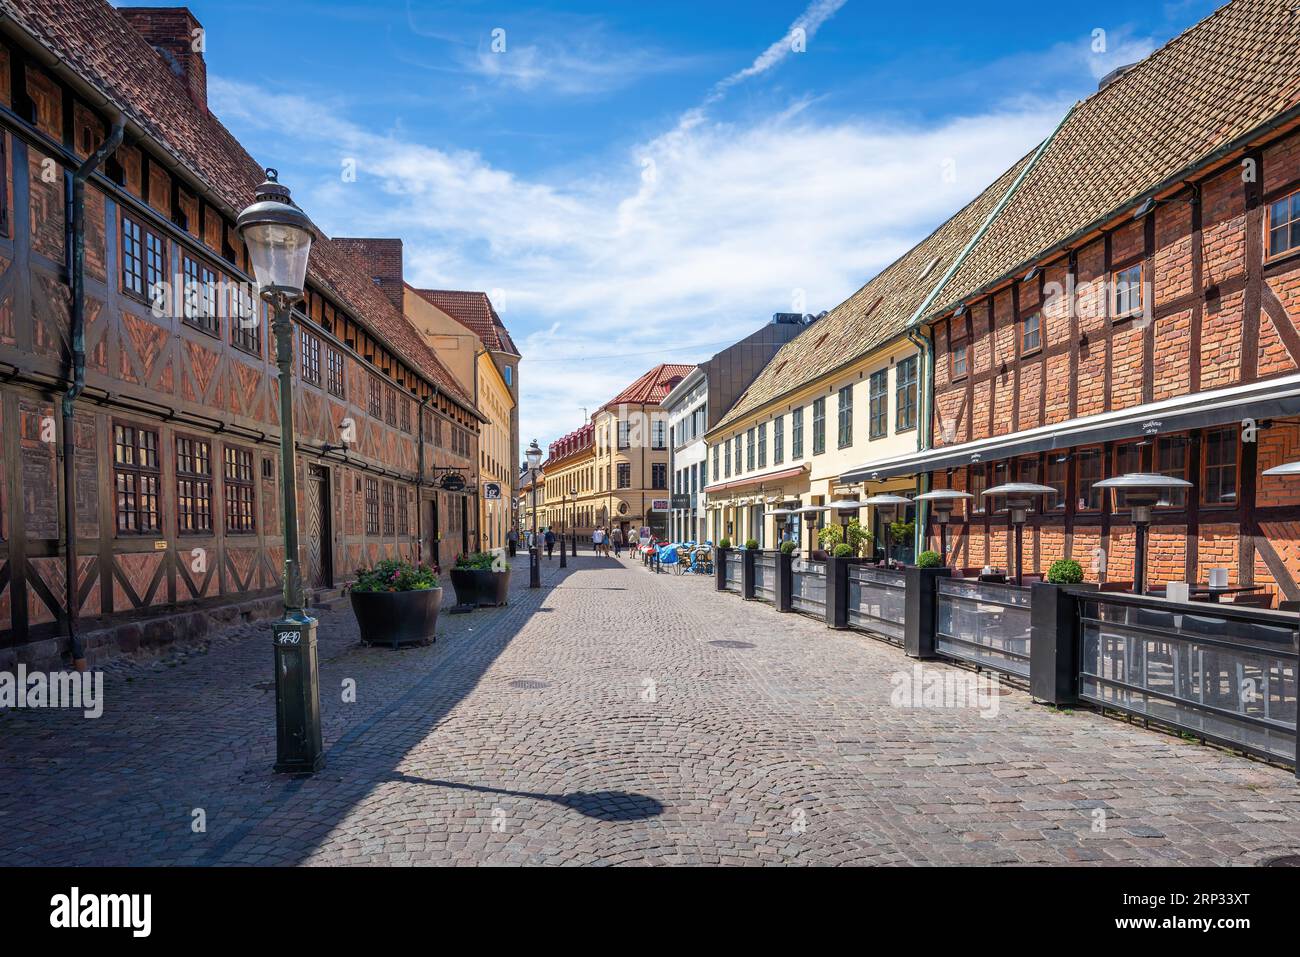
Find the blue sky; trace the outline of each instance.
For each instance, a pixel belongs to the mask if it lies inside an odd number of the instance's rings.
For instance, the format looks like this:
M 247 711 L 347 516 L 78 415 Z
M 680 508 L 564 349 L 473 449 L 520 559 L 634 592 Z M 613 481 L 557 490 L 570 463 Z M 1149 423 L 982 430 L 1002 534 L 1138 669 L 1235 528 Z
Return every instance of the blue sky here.
M 886 4 L 849 0 L 719 3 L 340 2 L 193 0 L 189 5 L 206 28 L 210 106 L 261 162 L 278 167 L 300 202 L 330 235 L 399 236 L 405 241 L 407 279 L 417 286 L 488 289 L 522 350 L 522 437 L 546 442 L 580 425 L 583 416 L 657 361 L 700 361 L 781 311 L 818 312 L 836 305 L 978 192 L 1041 138 L 1111 68 L 1140 58 L 1215 9 L 1214 2 L 1092 3 L 1086 10 L 1041 2 Z M 804 50 L 794 51 L 794 27 L 804 30 Z

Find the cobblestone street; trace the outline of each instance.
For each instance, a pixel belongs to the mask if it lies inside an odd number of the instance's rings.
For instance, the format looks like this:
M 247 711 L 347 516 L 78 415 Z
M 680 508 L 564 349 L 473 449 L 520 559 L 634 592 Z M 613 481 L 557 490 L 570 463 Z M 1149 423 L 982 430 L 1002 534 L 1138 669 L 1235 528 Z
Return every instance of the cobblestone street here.
M 1087 712 L 1061 712 L 1032 703 L 1021 689 L 1002 695 L 995 719 L 970 709 L 891 708 L 891 675 L 915 664 L 891 645 L 713 591 L 712 579 L 648 574 L 638 563 L 582 556 L 565 572 L 544 562 L 544 589 L 528 592 L 526 561 L 517 560 L 510 606 L 442 619 L 436 646 L 399 651 L 360 647 L 346 602 L 321 615 L 321 685 L 328 767 L 310 780 L 272 775 L 274 728 L 271 656 L 266 625 L 247 625 L 196 649 L 154 662 L 118 662 L 105 677 L 105 714 L 95 721 L 68 712 L 20 711 L 0 714 L 4 791 L 0 796 L 0 856 L 14 864 L 706 863 L 717 864 L 1253 863 L 1300 848 L 1300 797 L 1291 773 Z M 356 703 L 340 700 L 348 678 L 356 681 Z

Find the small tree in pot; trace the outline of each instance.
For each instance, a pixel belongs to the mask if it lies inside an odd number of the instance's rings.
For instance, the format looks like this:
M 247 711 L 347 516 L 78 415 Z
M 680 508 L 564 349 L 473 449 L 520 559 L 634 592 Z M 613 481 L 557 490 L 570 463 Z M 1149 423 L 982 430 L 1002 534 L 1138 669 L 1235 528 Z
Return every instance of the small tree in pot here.
M 507 605 L 510 567 L 502 551 L 492 552 L 480 552 L 457 556 L 450 574 L 456 594 L 458 604 L 482 607 L 487 606 L 502 606 Z
M 436 623 L 442 597 L 442 589 L 433 568 L 424 565 L 414 566 L 405 561 L 389 559 L 379 562 L 374 567 L 356 570 L 356 579 L 349 589 L 351 604 L 359 626 L 362 641 L 366 643 L 391 643 L 395 649 L 400 644 L 428 643 L 435 640 Z
M 1047 575 L 1047 582 L 1055 584 L 1078 584 L 1083 582 L 1084 577 L 1082 567 L 1078 561 L 1071 559 L 1062 559 L 1054 562 L 1049 568 Z

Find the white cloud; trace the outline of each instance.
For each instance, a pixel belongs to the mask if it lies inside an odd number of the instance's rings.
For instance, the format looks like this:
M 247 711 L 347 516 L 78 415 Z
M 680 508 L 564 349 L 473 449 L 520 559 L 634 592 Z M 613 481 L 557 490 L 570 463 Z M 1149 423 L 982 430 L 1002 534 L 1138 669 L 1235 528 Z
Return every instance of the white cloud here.
M 886 127 L 857 122 L 820 122 L 797 110 L 746 125 L 704 122 L 688 133 L 636 149 L 603 175 L 557 183 L 526 179 L 490 165 L 473 152 L 445 150 L 366 130 L 313 103 L 214 78 L 211 99 L 225 119 L 276 131 L 292 168 L 294 193 L 327 232 L 344 235 L 396 235 L 405 239 L 407 279 L 418 286 L 504 290 L 503 315 L 524 352 L 522 431 L 545 441 L 580 425 L 581 405 L 593 410 L 656 361 L 698 361 L 761 324 L 775 311 L 789 311 L 793 289 L 805 290 L 809 311 L 831 308 L 979 191 L 1051 128 L 1062 110 L 1056 105 L 954 120 L 933 128 Z M 342 183 L 337 170 L 345 156 L 358 159 L 358 182 Z M 944 161 L 951 161 L 956 182 L 943 180 Z
M 557 179 L 523 177 L 491 164 L 476 152 L 435 147 L 354 123 L 333 106 L 211 77 L 213 109 L 252 143 L 262 133 L 277 146 L 275 159 L 306 209 L 330 234 L 401 237 L 405 243 L 407 280 L 418 286 L 503 290 L 497 305 L 525 356 L 521 369 L 523 438 L 546 442 L 581 425 L 581 408 L 595 409 L 655 362 L 699 361 L 791 306 L 798 289 L 811 313 L 834 306 L 976 194 L 1042 137 L 1058 120 L 1066 104 L 1033 102 L 926 126 L 821 119 L 805 102 L 752 120 L 715 121 L 708 112 L 728 88 L 775 67 L 789 50 L 789 33 L 743 69 L 727 77 L 667 133 Z M 792 24 L 812 35 L 844 2 L 817 0 Z M 344 159 L 357 160 L 357 182 L 343 182 L 338 172 Z M 513 81 L 531 82 L 525 68 Z

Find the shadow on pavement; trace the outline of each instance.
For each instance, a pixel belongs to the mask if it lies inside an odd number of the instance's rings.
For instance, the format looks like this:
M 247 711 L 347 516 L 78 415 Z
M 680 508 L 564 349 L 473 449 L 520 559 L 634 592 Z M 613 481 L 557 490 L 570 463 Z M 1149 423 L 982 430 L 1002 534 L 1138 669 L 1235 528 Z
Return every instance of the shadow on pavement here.
M 393 773 L 388 780 L 489 794 L 526 798 L 549 802 L 574 810 L 586 817 L 613 822 L 630 822 L 658 816 L 664 811 L 664 805 L 653 797 L 632 792 L 616 791 L 575 792 L 557 795 L 473 785 L 464 783 L 422 778 L 403 773 Z

